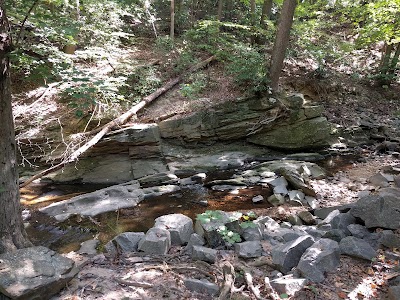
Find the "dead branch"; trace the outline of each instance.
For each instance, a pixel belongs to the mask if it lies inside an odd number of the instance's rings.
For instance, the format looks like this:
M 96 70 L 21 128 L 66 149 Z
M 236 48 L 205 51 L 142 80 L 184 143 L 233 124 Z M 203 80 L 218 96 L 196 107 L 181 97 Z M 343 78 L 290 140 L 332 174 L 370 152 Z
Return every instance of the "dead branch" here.
M 276 300 L 280 300 L 281 298 L 278 294 L 273 288 L 270 283 L 269 277 L 265 277 L 264 281 L 265 285 L 265 288 L 266 292 L 271 299 Z
M 231 263 L 227 262 L 224 262 L 222 267 L 224 276 L 224 280 L 218 300 L 222 300 L 229 299 L 233 289 L 235 280 L 235 272 L 234 268 Z
M 186 75 L 203 68 L 216 59 L 216 56 L 212 56 L 207 59 L 199 63 L 192 67 L 186 72 L 175 78 L 167 82 L 165 85 L 146 97 L 140 102 L 134 106 L 129 110 L 123 114 L 112 121 L 103 126 L 100 130 L 95 136 L 82 146 L 74 152 L 66 159 L 60 163 L 40 172 L 28 179 L 19 186 L 22 187 L 26 186 L 35 180 L 40 178 L 55 171 L 59 170 L 68 164 L 75 161 L 84 153 L 90 148 L 94 146 L 101 138 L 115 127 L 119 127 L 128 121 L 132 117 L 136 115 L 139 110 L 143 109 L 147 105 L 165 93 L 181 81 Z

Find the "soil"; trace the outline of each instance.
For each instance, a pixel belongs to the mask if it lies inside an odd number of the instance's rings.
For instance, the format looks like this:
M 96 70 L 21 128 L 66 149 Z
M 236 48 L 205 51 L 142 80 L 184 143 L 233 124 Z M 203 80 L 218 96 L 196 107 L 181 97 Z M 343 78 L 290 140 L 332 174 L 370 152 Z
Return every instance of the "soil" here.
M 254 286 L 259 289 L 262 298 L 267 297 L 264 278 L 271 275 L 272 270 L 267 263 L 257 267 L 252 266 L 252 261 L 240 262 L 235 258 L 221 251 L 219 261 L 214 265 L 192 261 L 183 252 L 183 248 L 175 247 L 167 255 L 155 257 L 141 254 L 120 255 L 114 258 L 101 253 L 92 257 L 71 252 L 67 255 L 83 265 L 78 275 L 57 295 L 52 298 L 65 300 L 98 299 L 211 299 L 211 297 L 190 291 L 184 287 L 183 280 L 187 278 L 206 279 L 220 284 L 223 280 L 221 266 L 224 261 L 230 261 L 234 266 L 245 263 L 251 265 Z M 42 165 L 43 161 L 37 162 L 29 152 L 36 151 L 46 155 L 49 161 L 64 156 L 67 149 L 75 147 L 67 138 L 68 134 L 82 131 L 88 123 L 90 129 L 112 118 L 103 111 L 90 120 L 90 115 L 77 119 L 71 114 L 72 109 L 60 103 L 60 99 L 57 93 L 59 86 L 53 88 L 29 87 L 24 90 L 15 91 L 14 111 L 23 167 L 27 169 L 37 170 L 36 165 Z M 361 113 L 372 114 L 377 122 L 387 123 L 397 118 L 397 114 L 400 110 L 400 89 L 397 84 L 387 89 L 372 86 L 367 81 L 353 80 L 348 76 L 329 73 L 328 78 L 320 79 L 316 78 L 308 71 L 291 64 L 287 66 L 281 81 L 281 87 L 284 92 L 302 92 L 308 100 L 325 106 L 325 115 L 331 122 L 344 126 L 356 125 Z M 311 284 L 289 299 L 384 299 L 387 293 L 388 279 L 393 276 L 396 269 L 396 248 L 391 252 L 381 252 L 376 261 L 368 262 L 343 256 L 337 272 L 329 274 L 322 284 Z M 375 153 L 373 146 L 362 150 L 363 161 L 356 161 L 348 166 L 339 168 L 332 176 L 322 180 L 315 180 L 310 183 L 317 192 L 321 206 L 331 206 L 358 201 L 357 193 L 364 189 L 375 190 L 365 182 L 368 177 L 377 173 L 383 166 L 400 164 L 399 160 L 392 155 Z M 137 121 L 142 122 L 153 122 L 162 117 L 189 113 L 220 101 L 232 101 L 243 93 L 233 85 L 232 79 L 224 75 L 223 66 L 217 63 L 212 65 L 204 72 L 212 84 L 208 85 L 207 91 L 192 99 L 183 96 L 178 85 L 141 112 Z M 235 290 L 230 299 L 256 299 L 255 294 L 248 289 L 242 273 L 236 268 Z M 284 220 L 299 208 L 282 206 L 260 210 L 258 214 L 267 214 L 278 220 Z M 163 60 L 163 56 L 148 48 L 125 54 L 139 63 L 155 59 Z M 113 112 L 114 116 L 122 112 L 124 108 L 120 107 Z M 268 249 L 269 245 L 265 243 L 263 248 Z

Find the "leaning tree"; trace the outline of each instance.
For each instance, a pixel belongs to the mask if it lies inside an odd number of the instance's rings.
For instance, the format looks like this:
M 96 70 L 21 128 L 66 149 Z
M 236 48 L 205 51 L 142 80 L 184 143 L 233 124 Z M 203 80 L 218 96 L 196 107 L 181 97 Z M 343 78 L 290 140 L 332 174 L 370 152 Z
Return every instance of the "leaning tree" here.
M 31 245 L 26 235 L 21 216 L 21 208 L 19 198 L 18 177 L 16 155 L 16 146 L 11 101 L 9 60 L 8 55 L 11 50 L 12 46 L 8 21 L 4 9 L 4 0 L 0 0 L 0 253 L 26 247 Z

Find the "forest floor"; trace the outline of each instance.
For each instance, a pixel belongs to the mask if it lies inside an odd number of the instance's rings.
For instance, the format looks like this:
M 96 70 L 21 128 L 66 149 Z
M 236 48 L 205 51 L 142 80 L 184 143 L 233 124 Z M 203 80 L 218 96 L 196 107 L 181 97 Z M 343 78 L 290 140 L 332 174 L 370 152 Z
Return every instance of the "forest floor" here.
M 182 285 L 185 278 L 203 278 L 220 283 L 224 280 L 221 268 L 223 261 L 231 261 L 234 266 L 240 264 L 235 258 L 225 253 L 221 253 L 221 259 L 214 265 L 191 261 L 188 256 L 182 254 L 180 248 L 172 248 L 168 255 L 161 257 L 153 257 L 146 255 L 130 255 L 111 258 L 102 253 L 90 258 L 74 253 L 67 254 L 84 265 L 80 272 L 62 292 L 52 298 L 66 300 L 99 299 L 212 299 L 206 295 L 190 292 Z M 282 92 L 302 92 L 308 101 L 320 104 L 325 107 L 325 115 L 329 121 L 344 127 L 355 125 L 361 113 L 372 115 L 377 122 L 384 124 L 400 115 L 400 89 L 398 85 L 387 88 L 376 87 L 365 81 L 353 79 L 349 76 L 333 72 L 329 73 L 323 78 L 314 78 L 313 73 L 290 62 L 285 69 L 281 82 Z M 369 262 L 342 256 L 340 265 L 337 272 L 328 274 L 327 279 L 322 283 L 309 285 L 290 299 L 385 299 L 388 279 L 395 275 L 395 261 L 382 251 L 375 261 Z M 16 128 L 21 142 L 47 128 L 58 140 L 65 135 L 82 130 L 90 120 L 73 118 L 72 109 L 60 104 L 56 86 L 51 89 L 39 87 L 37 89 L 18 91 L 14 103 L 14 112 L 16 119 Z M 178 85 L 140 112 L 138 122 L 153 122 L 166 115 L 185 114 L 206 107 L 219 101 L 232 101 L 243 92 L 234 87 L 232 78 L 225 76 L 223 66 L 217 63 L 202 71 L 210 83 L 204 91 L 193 99 L 182 96 L 181 89 L 182 85 Z M 388 154 L 378 154 L 372 149 L 365 148 L 363 162 L 356 161 L 345 169 L 339 171 L 330 178 L 313 182 L 313 186 L 317 191 L 321 200 L 321 206 L 329 206 L 353 202 L 357 200 L 357 191 L 350 187 L 376 173 L 385 165 L 394 165 L 400 163 L 396 158 Z M 256 267 L 252 266 L 253 284 L 260 292 L 261 298 L 267 298 L 264 280 L 273 270 L 266 263 Z M 234 292 L 231 299 L 256 299 L 256 294 L 245 288 L 246 283 L 242 273 L 237 270 Z M 165 57 L 147 49 L 140 49 L 127 55 L 139 64 L 154 59 L 165 63 Z M 261 212 L 282 220 L 293 208 L 283 206 L 279 208 L 273 208 Z M 108 64 L 97 64 L 90 67 L 105 74 L 113 70 Z M 263 247 L 268 251 L 268 244 Z

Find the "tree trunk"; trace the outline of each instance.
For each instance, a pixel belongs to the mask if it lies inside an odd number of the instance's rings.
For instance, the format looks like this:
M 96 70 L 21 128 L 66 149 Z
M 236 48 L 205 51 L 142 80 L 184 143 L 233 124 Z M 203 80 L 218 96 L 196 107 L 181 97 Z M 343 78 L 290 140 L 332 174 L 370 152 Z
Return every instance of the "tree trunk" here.
M 218 11 L 217 13 L 219 22 L 220 21 L 222 21 L 223 17 L 223 12 L 224 0 L 219 0 L 218 3 Z
M 256 26 L 256 1 L 254 0 L 250 0 L 250 11 L 251 17 L 250 15 L 251 21 L 251 26 Z M 254 44 L 256 38 L 255 34 L 251 32 L 251 44 Z
M 396 68 L 399 61 L 400 51 L 400 43 L 395 44 L 397 45 L 396 50 L 393 56 L 389 67 L 388 74 L 391 74 L 393 77 L 395 74 Z
M 262 12 L 260 20 L 260 24 L 263 29 L 266 29 L 267 26 L 265 21 L 267 20 L 265 19 L 270 19 L 271 14 L 272 10 L 272 6 L 273 2 L 272 0 L 264 0 L 264 3 L 262 8 Z
M 289 41 L 290 35 L 290 31 L 293 23 L 293 19 L 295 10 L 297 4 L 297 0 L 285 0 L 282 9 L 278 27 L 274 45 L 271 58 L 270 72 L 269 73 L 271 83 L 270 84 L 271 89 L 276 92 L 278 88 L 279 79 L 283 66 L 286 51 Z
M 10 79 L 8 54 L 12 44 L 9 32 L 9 26 L 4 9 L 4 0 L 0 0 L 0 35 L 2 38 L 0 40 L 0 118 L 1 122 L 0 131 L 0 253 L 11 251 L 31 245 L 27 238 L 21 216 L 21 209 L 19 196 L 17 164 L 16 159 L 16 146 L 11 102 Z
M 172 41 L 174 39 L 175 23 L 175 1 L 173 0 L 171 0 L 170 13 L 170 37 Z

